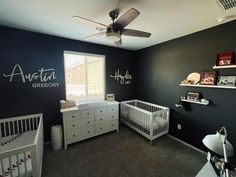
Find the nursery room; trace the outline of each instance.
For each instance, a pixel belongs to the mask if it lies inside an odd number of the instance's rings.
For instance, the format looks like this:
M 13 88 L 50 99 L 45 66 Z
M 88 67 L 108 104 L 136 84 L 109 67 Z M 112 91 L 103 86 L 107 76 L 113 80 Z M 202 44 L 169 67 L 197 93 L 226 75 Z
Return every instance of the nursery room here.
M 17 1 L 0 1 L 0 99 L 0 177 L 236 177 L 236 157 L 233 152 L 236 145 L 236 57 L 236 0 L 207 0 L 203 1 L 175 0 L 168 1 L 162 0 L 105 0 L 31 1 L 27 0 Z

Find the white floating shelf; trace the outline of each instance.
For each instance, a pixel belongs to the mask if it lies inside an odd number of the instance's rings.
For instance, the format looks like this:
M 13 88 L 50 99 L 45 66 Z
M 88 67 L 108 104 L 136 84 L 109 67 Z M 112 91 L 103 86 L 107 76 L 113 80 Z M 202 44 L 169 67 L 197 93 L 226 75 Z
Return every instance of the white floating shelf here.
M 236 87 L 232 87 L 231 85 L 231 87 L 227 86 L 223 86 L 211 85 L 202 85 L 198 84 L 196 85 L 184 84 L 180 84 L 180 86 L 187 87 L 197 87 L 210 88 L 214 88 L 229 89 L 236 89 Z
M 203 102 L 195 100 L 194 100 L 180 99 L 182 100 L 180 101 L 186 102 L 195 103 L 195 104 L 208 105 L 210 103 L 208 102 Z
M 217 65 L 213 66 L 213 69 L 225 69 L 236 68 L 236 65 L 231 65 L 219 66 L 215 66 Z

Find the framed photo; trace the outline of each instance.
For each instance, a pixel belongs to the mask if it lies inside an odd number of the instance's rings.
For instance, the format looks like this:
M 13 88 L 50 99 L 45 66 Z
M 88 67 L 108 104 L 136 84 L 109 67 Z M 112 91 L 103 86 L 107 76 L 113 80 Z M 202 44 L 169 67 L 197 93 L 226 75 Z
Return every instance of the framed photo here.
M 106 94 L 106 97 L 107 101 L 114 101 L 115 99 L 115 95 L 113 94 Z
M 186 99 L 189 100 L 196 100 L 200 99 L 200 93 L 198 92 L 194 92 L 188 91 L 186 94 Z
M 201 73 L 200 84 L 205 85 L 215 85 L 216 81 L 216 71 L 206 71 Z
M 225 53 L 221 53 L 217 54 L 216 66 L 221 66 L 230 65 L 234 64 L 234 56 L 233 52 L 227 52 Z
M 235 85 L 236 80 L 236 76 L 218 76 L 217 85 L 219 86 L 223 86 L 234 87 Z

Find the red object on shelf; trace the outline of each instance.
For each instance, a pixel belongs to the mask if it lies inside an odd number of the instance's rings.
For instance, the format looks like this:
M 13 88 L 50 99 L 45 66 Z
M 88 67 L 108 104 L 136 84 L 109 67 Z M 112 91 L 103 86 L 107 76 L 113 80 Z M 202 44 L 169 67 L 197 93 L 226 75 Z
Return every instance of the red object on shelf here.
M 221 53 L 217 54 L 216 66 L 221 66 L 230 65 L 234 64 L 234 56 L 233 52 L 224 52 L 226 53 Z

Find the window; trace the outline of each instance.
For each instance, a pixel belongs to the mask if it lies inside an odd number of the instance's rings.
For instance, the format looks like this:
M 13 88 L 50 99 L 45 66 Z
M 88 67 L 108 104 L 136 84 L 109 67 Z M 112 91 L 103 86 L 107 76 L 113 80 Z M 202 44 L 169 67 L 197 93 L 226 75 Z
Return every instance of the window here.
M 104 100 L 105 96 L 105 56 L 101 55 L 97 55 L 84 53 L 71 52 L 65 51 L 64 54 L 65 77 L 66 87 L 66 99 L 72 100 L 76 100 L 78 102 L 89 101 L 94 100 Z

